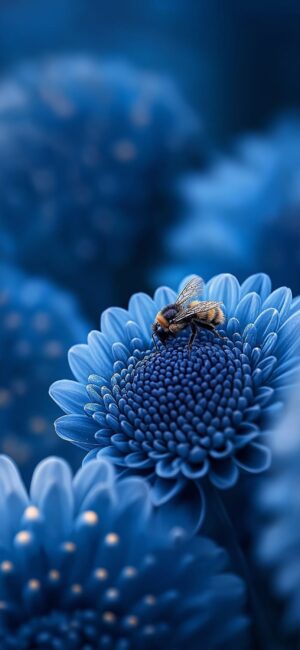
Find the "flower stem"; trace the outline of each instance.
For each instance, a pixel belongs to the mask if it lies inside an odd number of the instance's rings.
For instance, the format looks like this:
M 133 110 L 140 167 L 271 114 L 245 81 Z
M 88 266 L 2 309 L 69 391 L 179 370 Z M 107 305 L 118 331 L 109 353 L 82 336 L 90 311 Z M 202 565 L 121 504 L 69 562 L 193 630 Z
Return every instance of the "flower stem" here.
M 274 639 L 271 639 L 263 616 L 261 612 L 260 601 L 253 585 L 253 581 L 244 554 L 240 545 L 237 540 L 236 532 L 226 509 L 218 491 L 213 485 L 206 483 L 206 494 L 209 500 L 212 504 L 222 528 L 222 533 L 226 540 L 226 546 L 232 561 L 239 573 L 244 579 L 248 589 L 248 593 L 249 601 L 253 615 L 254 625 L 253 625 L 255 637 L 255 650 L 280 650 L 278 646 L 274 644 Z

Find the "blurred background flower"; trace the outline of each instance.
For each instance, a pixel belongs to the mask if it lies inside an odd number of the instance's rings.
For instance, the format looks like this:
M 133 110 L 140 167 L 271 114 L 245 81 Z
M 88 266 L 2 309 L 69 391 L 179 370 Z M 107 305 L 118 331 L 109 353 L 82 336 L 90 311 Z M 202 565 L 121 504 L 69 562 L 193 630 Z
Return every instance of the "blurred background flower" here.
M 159 268 L 154 277 L 162 281 L 178 279 L 184 274 L 197 272 L 207 278 L 226 269 L 244 279 L 248 274 L 263 270 L 269 274 L 275 287 L 285 284 L 296 294 L 300 292 L 300 119 L 293 115 L 283 117 L 262 134 L 242 136 L 235 144 L 232 156 L 220 156 L 207 173 L 186 178 L 181 186 L 180 199 L 182 203 L 180 220 L 167 234 L 165 240 L 165 258 L 169 256 L 169 264 L 164 268 Z
M 0 471 L 1 552 L 0 561 L 0 638 L 2 650 L 30 650 L 34 647 L 65 650 L 113 648 L 122 650 L 163 649 L 167 645 L 174 650 L 181 650 L 185 646 L 193 650 L 203 644 L 207 650 L 248 648 L 250 635 L 246 609 L 246 588 L 242 579 L 230 571 L 229 556 L 212 541 L 203 537 L 190 538 L 177 526 L 176 509 L 169 513 L 170 532 L 163 536 L 155 523 L 155 513 L 152 508 L 146 483 L 142 479 L 130 478 L 116 481 L 112 467 L 105 461 L 94 461 L 82 469 L 72 478 L 69 466 L 60 458 L 50 458 L 43 461 L 34 471 L 29 494 L 25 489 L 15 466 L 8 457 L 0 456 Z
M 259 490 L 253 503 L 252 524 L 253 539 L 252 544 L 254 560 L 265 579 L 265 586 L 270 597 L 277 600 L 277 614 L 281 628 L 284 632 L 287 640 L 299 638 L 300 627 L 299 618 L 300 596 L 300 531 L 299 527 L 300 509 L 299 489 L 300 445 L 300 415 L 299 396 L 294 394 L 289 410 L 285 416 L 279 423 L 272 437 L 273 465 L 264 482 L 259 485 Z
M 128 298 L 132 286 L 137 288 L 144 282 L 143 273 L 160 255 L 160 237 L 169 221 L 175 218 L 177 207 L 174 200 L 174 189 L 178 173 L 200 161 L 202 152 L 198 120 L 177 92 L 172 83 L 154 74 L 140 72 L 125 63 L 103 63 L 98 59 L 80 56 L 53 60 L 21 67 L 0 83 L 0 207 L 3 232 L 11 238 L 14 259 L 25 269 L 51 278 L 74 291 L 88 314 L 96 320 L 101 308 Z
M 58 412 L 48 395 L 49 383 L 63 372 L 68 372 L 66 356 L 70 344 L 80 341 L 86 334 L 88 329 L 73 298 L 44 281 L 27 276 L 16 270 L 2 265 L 0 270 L 0 448 L 2 452 L 8 453 L 15 459 L 22 471 L 23 476 L 28 479 L 36 462 L 49 453 L 65 453 L 75 465 L 79 464 L 79 454 L 73 453 L 69 456 L 67 446 L 58 445 L 53 426 L 53 421 Z

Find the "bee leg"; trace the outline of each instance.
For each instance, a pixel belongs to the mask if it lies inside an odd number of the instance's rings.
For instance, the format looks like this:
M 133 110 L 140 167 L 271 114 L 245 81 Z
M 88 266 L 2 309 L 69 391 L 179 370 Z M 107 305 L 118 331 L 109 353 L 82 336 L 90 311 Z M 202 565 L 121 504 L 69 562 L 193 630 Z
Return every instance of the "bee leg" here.
M 213 333 L 221 340 L 225 340 L 225 336 L 224 338 L 216 329 L 215 326 L 206 322 L 200 321 L 199 324 L 202 328 L 212 332 Z
M 157 341 L 153 332 L 152 337 L 155 347 L 156 353 L 156 355 L 159 351 L 159 347 L 158 349 Z
M 189 355 L 190 355 L 193 344 L 194 341 L 197 334 L 197 326 L 196 324 L 192 322 L 190 325 L 191 331 L 191 335 L 188 344 L 189 351 Z

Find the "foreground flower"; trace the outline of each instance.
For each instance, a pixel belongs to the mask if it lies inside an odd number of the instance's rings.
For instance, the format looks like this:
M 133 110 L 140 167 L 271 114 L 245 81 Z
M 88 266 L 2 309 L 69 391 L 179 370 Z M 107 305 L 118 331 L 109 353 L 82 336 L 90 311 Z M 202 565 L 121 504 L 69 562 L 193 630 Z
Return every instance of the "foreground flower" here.
M 299 640 L 300 626 L 299 614 L 300 592 L 300 531 L 299 527 L 300 511 L 299 493 L 300 487 L 300 418 L 299 395 L 296 395 L 290 405 L 290 409 L 277 427 L 272 440 L 273 462 L 272 470 L 260 486 L 259 494 L 255 498 L 253 510 L 253 542 L 254 556 L 261 572 L 264 570 L 268 589 L 272 597 L 277 599 L 277 612 L 279 603 L 281 607 L 279 611 L 281 627 L 285 634 L 297 634 Z
M 193 489 L 193 496 L 201 499 L 201 484 L 206 475 L 217 488 L 229 488 L 236 483 L 240 470 L 256 474 L 266 469 L 270 462 L 270 452 L 259 440 L 280 407 L 285 387 L 295 380 L 300 344 L 299 328 L 300 322 L 299 299 L 292 300 L 291 292 L 284 287 L 271 293 L 270 279 L 263 274 L 252 276 L 241 287 L 235 277 L 224 274 L 214 278 L 205 286 L 204 299 L 223 301 L 226 321 L 222 332 L 224 341 L 202 330 L 189 353 L 187 333 L 161 346 L 158 353 L 152 348 L 151 325 L 159 309 L 176 299 L 176 293 L 166 287 L 158 289 L 153 300 L 145 294 L 136 294 L 131 298 L 128 310 L 112 308 L 104 312 L 101 319 L 101 332 L 94 331 L 89 334 L 88 344 L 73 347 L 70 351 L 69 362 L 77 381 L 58 381 L 51 388 L 51 395 L 67 414 L 56 421 L 56 431 L 63 438 L 73 442 L 89 452 L 87 459 L 105 455 L 122 471 L 141 473 L 151 481 L 154 503 L 161 504 L 177 494 L 188 485 Z
M 31 272 L 45 274 L 76 292 L 87 311 L 96 318 L 103 307 L 123 300 L 136 282 L 136 267 L 145 269 L 157 250 L 157 231 L 162 232 L 166 221 L 174 215 L 174 185 L 179 174 L 191 165 L 191 159 L 197 147 L 198 121 L 170 81 L 154 74 L 141 72 L 126 64 L 104 63 L 95 57 L 63 57 L 20 67 L 0 83 L 0 206 L 2 230 L 15 244 L 15 257 L 18 263 Z M 103 280 L 96 299 L 93 278 L 101 276 Z
M 57 445 L 53 429 L 53 420 L 58 414 L 48 395 L 49 383 L 68 370 L 66 356 L 69 346 L 85 337 L 88 329 L 80 315 L 76 304 L 70 296 L 58 290 L 49 283 L 26 276 L 19 271 L 2 265 L 0 271 L 0 450 L 13 456 L 22 468 L 23 476 L 28 477 L 36 463 L 48 453 L 64 453 L 75 460 L 76 455 L 68 453 L 67 445 Z
M 147 484 L 137 477 L 116 481 L 112 466 L 105 461 L 94 461 L 80 470 L 73 480 L 68 465 L 59 458 L 46 459 L 36 468 L 28 496 L 15 466 L 8 458 L 1 456 L 0 461 L 1 560 L 0 567 L 0 632 L 1 650 L 30 650 L 34 648 L 73 650 L 111 648 L 129 650 L 147 648 L 180 650 L 185 647 L 195 650 L 201 645 L 208 650 L 247 647 L 247 620 L 244 614 L 245 589 L 241 578 L 226 572 L 229 558 L 213 542 L 204 537 L 190 538 L 176 527 L 176 510 L 169 514 L 169 523 L 174 525 L 164 537 L 156 527 Z
M 300 164 L 300 120 L 286 116 L 262 134 L 245 136 L 237 141 L 233 155 L 219 159 L 209 172 L 203 175 L 191 175 L 182 184 L 182 219 L 166 234 L 165 249 L 170 262 L 165 269 L 159 268 L 156 275 L 159 281 L 168 282 L 191 272 L 197 272 L 208 278 L 225 268 L 243 278 L 259 269 L 266 270 L 275 286 L 286 285 L 296 292 L 300 293 L 300 228 L 299 224 L 300 204 L 299 184 Z

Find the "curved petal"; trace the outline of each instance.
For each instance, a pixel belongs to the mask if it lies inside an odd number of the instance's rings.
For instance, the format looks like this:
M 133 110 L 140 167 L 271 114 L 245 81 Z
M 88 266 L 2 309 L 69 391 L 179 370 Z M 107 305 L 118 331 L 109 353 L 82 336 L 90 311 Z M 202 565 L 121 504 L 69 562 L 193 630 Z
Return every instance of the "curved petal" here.
M 250 323 L 254 323 L 259 313 L 261 306 L 261 300 L 257 293 L 252 292 L 243 297 L 237 307 L 235 312 L 235 316 L 239 321 L 242 329 Z
M 235 310 L 240 298 L 240 286 L 235 276 L 225 273 L 214 277 L 208 284 L 206 288 L 208 299 L 212 300 L 217 300 L 223 302 L 224 304 L 227 317 L 231 317 L 235 312 Z
M 281 319 L 285 319 L 287 316 L 291 305 L 292 299 L 292 294 L 289 288 L 284 287 L 280 287 L 271 293 L 268 297 L 263 304 L 263 309 L 271 308 L 275 308 L 279 313 Z
M 141 329 L 143 335 L 143 339 L 146 344 L 149 345 L 151 337 L 151 327 L 157 313 L 157 309 L 154 302 L 147 294 L 143 293 L 137 293 L 132 296 L 129 302 L 129 313 L 131 318 L 136 321 Z
M 57 433 L 61 438 L 75 442 L 77 444 L 83 443 L 84 445 L 88 445 L 92 448 L 97 446 L 97 444 L 94 435 L 97 430 L 95 423 L 89 416 L 75 414 L 73 415 L 66 415 L 56 420 L 54 425 Z
M 258 337 L 258 343 L 262 344 L 268 334 L 272 332 L 276 332 L 279 324 L 279 315 L 278 311 L 274 308 L 269 308 L 262 311 L 257 318 L 254 323 L 257 329 Z
M 93 373 L 93 360 L 89 348 L 87 344 L 80 344 L 74 346 L 70 348 L 68 355 L 68 359 L 71 370 L 77 380 L 83 384 L 87 384 L 89 375 Z
M 185 484 L 185 479 L 181 478 L 182 479 L 173 480 L 163 479 L 159 477 L 155 477 L 153 484 L 150 489 L 151 497 L 152 501 L 155 506 L 160 506 L 167 502 L 176 495 L 181 492 Z
M 258 273 L 250 276 L 244 281 L 241 287 L 241 298 L 243 298 L 246 294 L 254 292 L 258 294 L 263 302 L 266 300 L 270 293 L 272 287 L 270 278 L 267 274 L 263 273 Z
M 179 492 L 169 500 L 158 507 L 155 511 L 155 520 L 156 526 L 160 534 L 162 534 L 167 538 L 166 533 L 175 533 L 174 528 L 180 530 L 190 535 L 196 534 L 204 521 L 205 513 L 205 498 L 199 482 L 191 481 L 187 481 Z
M 227 489 L 233 486 L 236 482 L 238 478 L 239 472 L 232 458 L 227 458 L 223 459 L 211 460 L 211 468 L 209 472 L 209 477 L 211 481 L 217 488 L 222 489 Z
M 61 380 L 53 383 L 49 389 L 49 393 L 51 397 L 66 414 L 76 413 L 77 414 L 82 414 L 85 406 L 89 399 L 85 385 L 71 380 Z
M 266 447 L 257 443 L 251 443 L 239 451 L 238 451 L 235 457 L 235 462 L 240 468 L 252 473 L 259 473 L 264 471 L 268 469 L 270 465 L 271 461 L 271 451 Z
M 117 307 L 111 307 L 104 311 L 101 317 L 101 330 L 104 335 L 109 343 L 113 343 L 118 341 L 126 343 L 126 339 L 124 335 L 126 324 L 129 319 L 129 315 L 127 310 Z
M 93 374 L 98 374 L 106 378 L 110 378 L 112 372 L 113 362 L 113 358 L 111 346 L 111 343 L 103 333 L 96 330 L 94 330 L 89 333 L 88 338 L 88 344 L 93 361 Z
M 87 495 L 94 485 L 103 485 L 108 484 L 112 485 L 115 475 L 113 465 L 105 460 L 95 460 L 95 459 L 84 465 L 76 474 L 73 481 L 74 499 L 75 511 L 78 512 Z
M 173 290 L 168 287 L 164 286 L 158 288 L 155 292 L 154 297 L 154 301 L 158 311 L 160 310 L 168 304 L 172 304 L 176 301 L 177 295 Z

